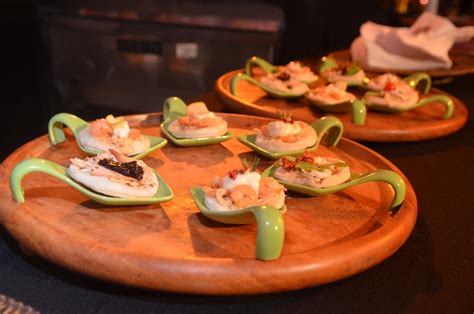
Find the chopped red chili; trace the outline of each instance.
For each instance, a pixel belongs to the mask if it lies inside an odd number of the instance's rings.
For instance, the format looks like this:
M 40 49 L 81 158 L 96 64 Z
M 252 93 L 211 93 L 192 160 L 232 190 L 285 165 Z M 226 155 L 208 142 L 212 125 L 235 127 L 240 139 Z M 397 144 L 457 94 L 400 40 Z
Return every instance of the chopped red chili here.
M 389 80 L 388 80 L 384 88 L 385 91 L 392 91 L 396 89 L 396 85 L 392 82 Z

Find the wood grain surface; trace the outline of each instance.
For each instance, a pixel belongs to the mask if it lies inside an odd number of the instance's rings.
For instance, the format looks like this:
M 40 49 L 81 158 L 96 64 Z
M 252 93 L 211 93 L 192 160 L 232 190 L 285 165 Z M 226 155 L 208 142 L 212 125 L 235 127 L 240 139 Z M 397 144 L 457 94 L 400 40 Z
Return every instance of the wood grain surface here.
M 325 115 L 332 115 L 340 118 L 345 127 L 344 136 L 355 140 L 381 142 L 406 142 L 432 139 L 448 135 L 455 132 L 463 127 L 467 120 L 468 114 L 467 108 L 459 99 L 436 88 L 432 88 L 430 94 L 445 94 L 453 99 L 455 107 L 452 117 L 445 120 L 441 118 L 444 114 L 445 106 L 440 103 L 434 103 L 409 111 L 398 114 L 389 114 L 376 112 L 368 110 L 365 125 L 356 125 L 351 123 L 351 113 L 327 113 L 318 109 L 310 104 L 308 100 L 302 97 L 295 99 L 286 99 L 270 97 L 261 89 L 246 81 L 240 81 L 238 85 L 238 98 L 229 92 L 229 83 L 232 77 L 242 70 L 236 70 L 225 74 L 216 81 L 214 89 L 218 97 L 225 105 L 229 111 L 259 116 L 276 118 L 282 111 L 293 112 L 294 119 L 310 122 Z M 352 90 L 358 96 L 363 96 L 364 89 Z
M 389 72 L 401 75 L 408 75 L 417 72 L 425 72 L 435 79 L 470 74 L 474 73 L 474 57 L 472 50 L 452 48 L 449 53 L 449 56 L 453 62 L 452 68 L 446 69 L 442 69 L 422 70 L 418 71 L 410 70 L 384 69 L 379 69 L 367 66 L 368 65 L 360 65 L 367 71 L 377 73 L 384 73 Z M 345 49 L 332 52 L 328 55 L 340 61 L 347 62 L 352 62 L 351 53 L 349 49 Z
M 254 258 L 256 225 L 231 226 L 212 221 L 200 214 L 189 194 L 189 187 L 208 185 L 216 175 L 223 176 L 231 169 L 240 166 L 239 155 L 253 158 L 254 154 L 235 139 L 217 145 L 185 148 L 170 144 L 146 158 L 145 162 L 158 171 L 175 192 L 173 201 L 149 206 L 112 207 L 97 204 L 55 178 L 37 173 L 26 176 L 23 181 L 26 201 L 23 205 L 13 201 L 8 184 L 9 174 L 16 163 L 26 158 L 42 157 L 67 166 L 72 156 L 83 156 L 70 134 L 67 141 L 59 147 L 51 147 L 46 136 L 40 137 L 20 147 L 6 159 L 0 168 L 0 221 L 13 236 L 29 251 L 74 271 L 109 281 L 137 287 L 183 293 L 223 295 L 264 293 L 291 290 L 322 284 L 350 276 L 370 268 L 393 254 L 405 241 L 413 229 L 417 214 L 416 196 L 408 180 L 406 200 L 395 214 L 390 215 L 388 209 L 393 193 L 390 187 L 381 183 L 370 183 L 351 188 L 341 193 L 323 197 L 309 197 L 290 193 L 286 201 L 289 210 L 285 216 L 286 233 L 282 256 L 277 261 L 263 262 Z M 347 161 L 352 171 L 362 173 L 379 167 L 400 171 L 383 157 L 359 144 L 343 138 L 336 148 L 318 147 L 317 154 L 336 157 Z M 235 136 L 249 133 L 269 119 L 241 115 L 223 114 Z M 158 114 L 128 116 L 131 126 L 140 128 L 144 134 L 160 135 L 159 124 L 161 118 Z M 272 163 L 264 160 L 259 167 L 261 171 Z

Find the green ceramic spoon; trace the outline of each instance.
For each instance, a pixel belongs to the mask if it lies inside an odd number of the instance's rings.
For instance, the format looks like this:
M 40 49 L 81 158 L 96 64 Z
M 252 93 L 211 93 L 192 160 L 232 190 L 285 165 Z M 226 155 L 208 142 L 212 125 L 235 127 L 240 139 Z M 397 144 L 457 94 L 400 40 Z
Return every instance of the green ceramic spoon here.
M 245 68 L 245 72 L 248 76 L 252 76 L 252 72 L 251 70 L 254 65 L 263 69 L 265 73 L 270 74 L 277 72 L 279 69 L 279 67 L 274 65 L 263 59 L 255 56 L 246 61 Z M 310 84 L 318 80 L 317 76 L 314 80 L 307 81 L 303 80 L 299 81 L 306 84 Z
M 284 185 L 288 190 L 312 196 L 322 196 L 338 192 L 349 187 L 369 182 L 380 181 L 388 183 L 394 189 L 394 196 L 389 210 L 392 210 L 399 206 L 404 200 L 406 191 L 406 186 L 405 182 L 401 177 L 401 176 L 394 172 L 389 170 L 377 170 L 355 176 L 344 183 L 334 186 L 322 188 L 315 188 L 304 185 L 287 182 L 277 179 L 280 183 Z M 274 172 L 279 166 L 279 162 L 275 162 L 274 164 L 265 170 L 262 174 L 262 176 L 269 176 L 274 177 Z
M 284 240 L 285 230 L 283 215 L 287 210 L 285 205 L 280 209 L 270 206 L 256 206 L 238 210 L 230 211 L 215 211 L 209 210 L 205 204 L 204 199 L 205 195 L 203 190 L 198 187 L 190 189 L 192 196 L 201 213 L 205 216 L 211 219 L 222 223 L 231 224 L 250 224 L 257 223 L 256 258 L 265 261 L 269 261 L 277 259 L 281 254 Z
M 356 100 L 346 101 L 341 103 L 331 104 L 327 104 L 315 102 L 315 101 L 307 96 L 306 97 L 311 104 L 322 110 L 326 112 L 339 113 L 347 112 L 351 111 L 352 121 L 353 124 L 361 125 L 365 125 L 366 115 L 366 107 L 363 101 L 355 99 Z
M 307 92 L 299 93 L 294 93 L 284 92 L 274 89 L 268 87 L 247 74 L 242 73 L 238 73 L 231 79 L 230 84 L 230 91 L 232 95 L 237 96 L 237 83 L 241 80 L 245 80 L 257 86 L 272 96 L 280 98 L 297 98 L 302 96 Z
M 442 118 L 447 119 L 451 117 L 453 113 L 454 109 L 454 104 L 452 100 L 448 96 L 444 95 L 434 95 L 423 99 L 416 103 L 411 105 L 404 108 L 395 108 L 387 106 L 372 104 L 367 101 L 366 97 L 371 95 L 378 96 L 380 92 L 374 92 L 370 91 L 365 93 L 363 98 L 366 105 L 370 110 L 373 110 L 392 114 L 399 113 L 407 111 L 435 102 L 441 102 L 446 106 L 446 110 Z
M 404 81 L 411 87 L 414 89 L 418 89 L 423 93 L 425 94 L 429 92 L 431 88 L 431 78 L 427 73 L 421 72 L 417 72 L 403 78 L 401 79 Z M 366 78 L 366 79 L 363 86 L 370 90 L 369 84 L 370 80 L 370 79 Z
M 177 97 L 171 97 L 166 99 L 164 103 L 163 116 L 163 121 L 161 125 L 161 129 L 166 136 L 170 140 L 177 145 L 182 146 L 196 146 L 209 145 L 218 143 L 232 139 L 232 133 L 228 132 L 222 136 L 205 138 L 178 138 L 172 135 L 168 130 L 169 124 L 178 118 L 186 115 L 187 110 L 187 106 L 183 100 Z
M 52 145 L 57 145 L 65 141 L 65 137 L 63 127 L 65 125 L 70 128 L 74 135 L 79 148 L 88 155 L 96 155 L 103 152 L 88 148 L 82 145 L 78 139 L 80 131 L 89 126 L 89 123 L 74 115 L 67 113 L 60 113 L 53 116 L 49 121 L 48 128 L 49 139 Z M 129 156 L 137 159 L 141 159 L 146 156 L 164 146 L 167 144 L 167 140 L 160 137 L 156 137 L 147 135 L 143 135 L 149 139 L 150 143 L 150 148 L 138 154 Z
M 21 186 L 21 184 L 23 177 L 28 174 L 34 172 L 40 172 L 48 174 L 61 180 L 98 203 L 109 205 L 121 206 L 128 205 L 141 205 L 158 203 L 167 201 L 173 199 L 173 192 L 155 170 L 155 172 L 159 185 L 157 193 L 152 198 L 132 198 L 134 197 L 122 198 L 108 196 L 92 191 L 70 178 L 67 172 L 67 168 L 48 160 L 35 158 L 31 159 L 27 159 L 22 161 L 15 166 L 10 175 L 10 186 L 14 199 L 19 203 L 25 203 L 24 192 Z
M 328 57 L 323 57 L 322 56 L 320 65 L 318 70 L 320 74 L 325 71 L 339 67 L 339 65 L 335 59 Z M 356 64 L 352 64 L 347 70 L 345 74 L 342 74 L 342 76 L 346 76 L 348 77 L 354 75 L 361 70 L 363 70 Z M 351 87 L 358 86 L 362 86 L 368 82 L 368 78 L 366 76 L 362 81 L 361 83 L 356 83 L 352 82 L 348 83 L 348 86 Z
M 336 146 L 342 136 L 344 128 L 342 123 L 337 117 L 327 116 L 313 122 L 311 125 L 315 130 L 318 138 L 316 143 L 312 146 L 304 149 L 286 152 L 272 152 L 260 147 L 256 143 L 256 134 L 238 136 L 237 139 L 243 144 L 260 154 L 270 159 L 276 160 L 284 156 L 295 156 L 302 155 L 305 150 L 310 151 L 316 150 L 325 134 L 328 133 L 327 142 L 329 146 Z

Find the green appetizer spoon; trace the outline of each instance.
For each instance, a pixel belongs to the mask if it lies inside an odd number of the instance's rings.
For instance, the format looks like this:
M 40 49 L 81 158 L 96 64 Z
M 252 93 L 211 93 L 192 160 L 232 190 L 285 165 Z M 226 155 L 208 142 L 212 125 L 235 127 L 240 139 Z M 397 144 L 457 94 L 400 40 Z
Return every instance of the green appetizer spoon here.
M 180 98 L 176 97 L 171 97 L 166 99 L 164 103 L 163 116 L 163 121 L 161 125 L 161 129 L 168 139 L 169 139 L 174 143 L 179 146 L 198 146 L 214 144 L 229 140 L 232 138 L 232 133 L 228 132 L 221 136 L 216 137 L 198 138 L 178 138 L 171 134 L 171 133 L 168 129 L 170 123 L 179 118 L 186 115 L 187 110 L 187 106 L 184 101 Z
M 364 125 L 366 120 L 366 107 L 363 101 L 357 99 L 343 102 L 334 104 L 327 104 L 318 102 L 314 100 L 307 96 L 306 95 L 307 100 L 313 105 L 318 108 L 326 112 L 337 113 L 351 112 L 352 119 L 352 123 L 359 125 Z
M 242 73 L 238 73 L 231 79 L 230 84 L 230 91 L 232 95 L 237 96 L 237 85 L 238 81 L 245 80 L 257 86 L 266 92 L 270 95 L 279 98 L 297 98 L 303 96 L 306 92 L 306 91 L 299 93 L 294 93 L 286 92 L 271 88 L 263 84 L 249 75 Z
M 245 72 L 248 76 L 252 76 L 252 72 L 251 70 L 254 65 L 263 69 L 265 73 L 270 74 L 278 72 L 279 68 L 280 67 L 276 66 L 261 58 L 254 56 L 247 60 L 245 66 Z M 299 81 L 306 84 L 310 84 L 318 80 L 317 76 L 314 80 L 308 80 L 310 81 L 303 80 Z
M 73 180 L 67 173 L 67 168 L 48 160 L 36 158 L 24 160 L 17 164 L 13 169 L 10 175 L 10 188 L 16 202 L 21 203 L 25 202 L 24 192 L 21 185 L 22 180 L 25 175 L 34 172 L 41 172 L 55 177 L 68 184 L 73 188 L 99 203 L 107 205 L 123 206 L 128 205 L 141 205 L 158 203 L 167 201 L 173 199 L 173 192 L 156 171 L 154 171 L 159 184 L 157 193 L 153 197 L 147 198 L 141 198 L 131 197 L 123 198 L 108 196 L 100 193 L 94 192 Z
M 271 152 L 261 147 L 256 144 L 256 134 L 238 136 L 237 139 L 243 144 L 260 154 L 270 159 L 275 160 L 285 156 L 298 156 L 303 154 L 305 150 L 308 151 L 312 151 L 316 150 L 325 134 L 327 133 L 327 142 L 329 146 L 336 146 L 342 136 L 344 128 L 342 123 L 337 117 L 327 116 L 313 122 L 311 125 L 315 130 L 317 135 L 317 142 L 313 146 L 303 149 L 286 152 Z
M 323 73 L 325 71 L 340 67 L 339 66 L 339 65 L 335 59 L 330 57 L 321 57 L 321 62 L 318 69 L 319 74 Z M 357 73 L 361 70 L 362 70 L 357 64 L 353 64 L 347 68 L 341 76 L 351 77 Z M 349 87 L 357 86 L 361 86 L 365 85 L 368 81 L 369 80 L 366 76 L 360 83 L 354 82 L 347 82 Z
M 347 188 L 357 185 L 369 182 L 380 181 L 388 183 L 394 189 L 394 196 L 389 210 L 392 210 L 399 206 L 403 201 L 405 199 L 406 187 L 405 181 L 396 173 L 392 171 L 383 169 L 381 170 L 375 170 L 364 174 L 352 176 L 348 181 L 334 186 L 321 188 L 316 188 L 294 183 L 290 183 L 276 178 L 275 179 L 285 186 L 288 190 L 311 196 L 322 196 L 338 192 Z M 274 173 L 279 166 L 279 162 L 277 161 L 263 172 L 261 176 L 269 176 L 274 177 Z
M 57 145 L 65 141 L 65 135 L 63 130 L 63 126 L 66 125 L 73 133 L 79 148 L 88 155 L 96 155 L 103 152 L 98 150 L 87 148 L 79 141 L 79 133 L 84 129 L 89 126 L 89 123 L 74 115 L 67 113 L 60 113 L 53 116 L 49 121 L 48 128 L 49 139 L 52 145 Z M 143 135 L 149 139 L 150 143 L 150 148 L 138 154 L 129 156 L 137 159 L 141 159 L 153 152 L 166 145 L 167 144 L 167 140 L 160 137 L 156 137 L 147 135 Z
M 371 110 L 393 114 L 407 111 L 435 102 L 441 102 L 446 106 L 446 110 L 442 118 L 447 119 L 451 117 L 453 113 L 454 109 L 454 104 L 450 97 L 443 95 L 435 95 L 425 98 L 414 104 L 401 108 L 392 107 L 381 105 L 371 103 L 366 96 L 380 96 L 379 92 L 370 91 L 365 93 L 363 99 L 367 107 Z
M 216 221 L 227 224 L 250 224 L 257 223 L 256 258 L 260 260 L 267 261 L 275 260 L 280 257 L 284 241 L 285 229 L 283 215 L 287 209 L 285 205 L 280 209 L 270 206 L 256 206 L 238 210 L 224 211 L 214 211 L 207 208 L 204 201 L 205 193 L 200 187 L 190 188 L 190 192 L 201 213 L 205 216 Z
M 431 88 L 431 78 L 427 73 L 421 72 L 417 72 L 403 78 L 401 79 L 404 81 L 411 87 L 414 89 L 418 89 L 419 90 L 423 93 L 425 94 L 429 92 Z M 370 84 L 370 79 L 366 78 L 363 85 L 362 86 L 370 90 L 377 91 L 372 89 L 371 88 L 369 82 Z

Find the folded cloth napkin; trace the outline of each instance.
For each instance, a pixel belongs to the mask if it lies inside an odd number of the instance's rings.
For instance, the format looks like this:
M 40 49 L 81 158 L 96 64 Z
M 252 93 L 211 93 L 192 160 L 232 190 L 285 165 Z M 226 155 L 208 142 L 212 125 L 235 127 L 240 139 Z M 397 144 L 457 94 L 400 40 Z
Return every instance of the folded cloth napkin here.
M 458 28 L 448 19 L 425 11 L 411 27 L 391 27 L 377 24 L 369 21 L 363 24 L 360 29 L 360 36 L 354 40 L 351 46 L 352 60 L 362 65 L 370 68 L 402 70 L 426 70 L 443 68 L 448 69 L 453 65 L 448 54 L 454 42 L 467 41 L 474 37 L 474 26 L 469 26 Z

